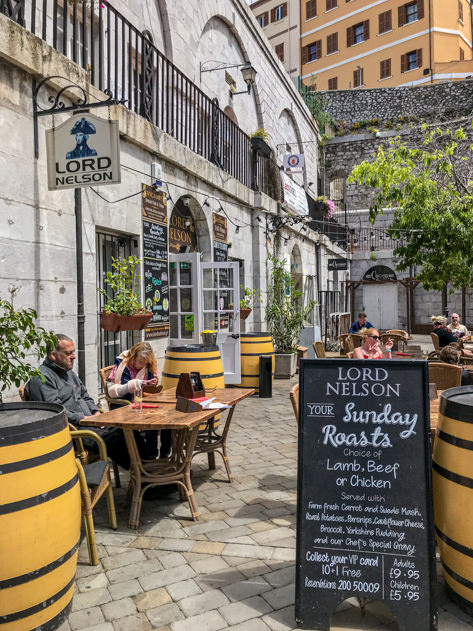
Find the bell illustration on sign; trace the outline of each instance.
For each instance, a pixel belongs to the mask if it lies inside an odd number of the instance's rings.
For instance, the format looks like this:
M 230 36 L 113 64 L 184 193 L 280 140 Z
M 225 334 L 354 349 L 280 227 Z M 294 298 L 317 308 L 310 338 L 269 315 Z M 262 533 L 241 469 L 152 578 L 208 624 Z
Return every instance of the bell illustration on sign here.
M 70 132 L 73 136 L 75 134 L 76 146 L 73 150 L 66 153 L 66 160 L 92 156 L 97 156 L 97 151 L 91 148 L 86 144 L 90 134 L 96 134 L 96 127 L 83 117 L 78 121 L 76 121 Z

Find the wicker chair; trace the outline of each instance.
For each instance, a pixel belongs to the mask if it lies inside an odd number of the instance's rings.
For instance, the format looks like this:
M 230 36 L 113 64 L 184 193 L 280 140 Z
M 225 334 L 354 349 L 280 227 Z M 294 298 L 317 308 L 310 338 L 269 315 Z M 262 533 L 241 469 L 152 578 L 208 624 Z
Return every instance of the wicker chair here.
M 450 388 L 456 387 L 461 385 L 462 367 L 442 362 L 430 362 L 428 365 L 429 383 L 435 383 L 438 390 L 444 390 Z
M 322 341 L 317 341 L 313 343 L 313 347 L 317 358 L 325 358 L 326 356 L 324 345 Z
M 342 345 L 343 351 L 346 354 L 353 351 L 355 347 L 354 344 L 351 334 L 347 334 L 349 335 L 345 335 L 342 341 Z
M 125 399 L 113 398 L 109 396 L 108 389 L 108 378 L 114 366 L 112 365 L 103 368 L 99 370 L 99 373 L 104 395 L 109 408 L 111 404 L 122 406 L 131 404 L 131 401 Z
M 347 358 L 350 359 L 354 358 L 353 357 L 353 355 L 354 351 L 349 351 L 347 354 Z
M 350 350 L 355 350 L 353 349 L 361 346 L 363 341 L 363 337 L 361 334 L 353 333 L 351 334 L 350 335 L 350 340 L 351 338 L 353 344 L 353 348 L 348 349 Z
M 113 495 L 111 483 L 110 466 L 108 462 L 106 448 L 103 439 L 94 432 L 89 430 L 78 430 L 73 427 L 70 431 L 72 439 L 79 455 L 76 459 L 80 486 L 82 511 L 89 554 L 90 565 L 98 565 L 98 558 L 92 512 L 99 499 L 106 493 L 106 497 L 110 526 L 114 530 L 118 529 Z M 98 444 L 99 452 L 99 459 L 92 463 L 86 464 L 81 464 L 80 453 L 83 448 L 82 437 L 90 438 Z
M 434 348 L 434 350 L 440 351 L 439 339 L 437 334 L 433 332 L 430 333 L 431 338 Z
M 428 355 L 428 361 L 434 361 L 438 362 L 440 358 L 440 352 L 435 350 L 436 351 L 431 351 Z
M 407 342 L 409 338 L 409 334 L 406 331 L 398 329 L 392 329 L 386 331 L 386 334 L 391 335 L 403 336 L 405 342 Z
M 299 384 L 296 384 L 291 388 L 290 393 L 290 398 L 295 416 L 296 417 L 296 421 L 298 424 L 299 416 Z

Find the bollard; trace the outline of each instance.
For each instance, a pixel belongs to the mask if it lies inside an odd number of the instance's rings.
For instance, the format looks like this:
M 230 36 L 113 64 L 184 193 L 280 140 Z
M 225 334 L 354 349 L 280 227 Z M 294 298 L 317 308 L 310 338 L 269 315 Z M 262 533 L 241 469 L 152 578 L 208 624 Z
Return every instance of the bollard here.
M 259 358 L 259 398 L 272 398 L 272 356 L 268 355 L 261 355 Z

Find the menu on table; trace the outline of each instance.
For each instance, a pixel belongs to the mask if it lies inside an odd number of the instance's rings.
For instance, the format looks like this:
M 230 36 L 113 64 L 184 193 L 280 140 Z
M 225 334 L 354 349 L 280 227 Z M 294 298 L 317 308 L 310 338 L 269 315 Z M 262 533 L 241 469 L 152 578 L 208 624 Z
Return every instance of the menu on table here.
M 430 427 L 427 361 L 317 359 L 301 361 L 300 385 L 296 590 L 296 620 L 300 627 L 310 629 L 329 629 L 331 616 L 339 604 L 349 597 L 359 597 L 383 602 L 397 618 L 400 629 L 420 631 L 437 629 L 437 615 L 434 603 L 435 568 L 435 548 L 433 530 L 430 453 Z

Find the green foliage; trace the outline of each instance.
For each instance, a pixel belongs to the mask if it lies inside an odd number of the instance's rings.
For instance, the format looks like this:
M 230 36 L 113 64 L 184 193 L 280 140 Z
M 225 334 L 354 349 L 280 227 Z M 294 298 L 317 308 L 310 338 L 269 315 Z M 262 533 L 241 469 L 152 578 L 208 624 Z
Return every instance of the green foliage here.
M 241 296 L 240 303 L 240 308 L 253 308 L 256 304 L 261 303 L 262 299 L 262 294 L 260 290 L 253 289 L 246 287 L 240 289 L 243 289 Z
M 394 126 L 393 125 L 391 121 L 386 121 L 385 125 L 385 129 L 389 130 L 390 129 Z
M 328 102 L 327 98 L 323 95 L 316 91 L 301 92 L 300 93 L 317 124 L 320 133 L 324 134 L 326 127 L 330 127 L 333 125 L 334 121 L 331 115 L 326 111 Z
M 10 300 L 4 300 L 0 298 L 0 403 L 3 399 L 3 392 L 13 386 L 19 387 L 27 382 L 31 377 L 38 376 L 42 378 L 39 369 L 31 365 L 30 360 L 32 356 L 40 360 L 46 356 L 48 345 L 54 347 L 57 341 L 56 337 L 53 333 L 35 325 L 37 314 L 35 310 L 26 308 L 15 311 L 13 304 L 13 298 L 18 289 L 14 288 L 10 292 Z
M 141 260 L 131 254 L 128 258 L 120 259 L 116 259 L 112 258 L 112 265 L 113 271 L 108 271 L 104 279 L 104 283 L 112 293 L 111 297 L 108 290 L 98 289 L 99 293 L 107 297 L 107 301 L 103 308 L 108 313 L 112 312 L 118 315 L 125 316 L 129 316 L 138 313 L 143 313 L 146 311 L 143 307 L 140 301 L 140 276 L 139 271 Z
M 258 128 L 255 132 L 249 135 L 250 138 L 257 137 L 258 137 L 267 142 L 269 135 L 267 131 L 263 128 Z
M 456 129 L 442 128 L 428 129 L 425 123 L 422 127 L 424 134 L 423 141 L 411 147 L 403 145 L 399 137 L 390 141 L 388 149 L 380 147 L 372 162 L 365 161 L 355 167 L 347 181 L 376 189 L 377 193 L 370 207 L 370 219 L 373 224 L 376 217 L 386 208 L 394 208 L 394 218 L 389 228 L 390 238 L 402 240 L 393 253 L 399 260 L 398 269 L 402 271 L 417 267 L 417 276 L 426 290 L 441 290 L 445 282 L 450 282 L 454 287 L 471 286 L 473 263 L 473 201 L 472 146 L 462 127 Z
M 271 256 L 270 261 L 272 265 L 271 276 L 268 288 L 268 299 L 266 309 L 266 319 L 269 331 L 274 339 L 275 352 L 284 354 L 296 352 L 300 333 L 314 306 L 314 301 L 310 301 L 306 308 L 302 304 L 302 293 L 295 289 L 294 282 L 285 268 L 286 260 L 280 260 L 275 257 Z

